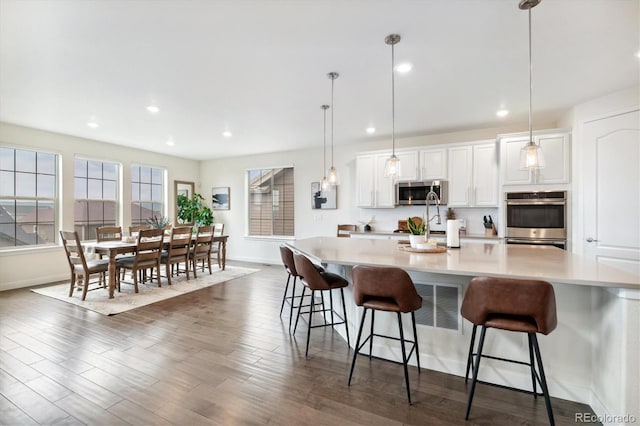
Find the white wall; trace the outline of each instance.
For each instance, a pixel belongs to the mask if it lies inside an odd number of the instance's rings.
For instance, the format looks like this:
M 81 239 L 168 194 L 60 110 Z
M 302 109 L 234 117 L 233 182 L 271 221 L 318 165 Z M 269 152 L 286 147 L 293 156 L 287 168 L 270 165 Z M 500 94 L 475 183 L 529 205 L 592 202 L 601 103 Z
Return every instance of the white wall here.
M 199 181 L 200 162 L 130 148 L 121 146 L 4 123 L 0 123 L 0 144 L 17 148 L 38 149 L 59 154 L 61 161 L 61 167 L 59 174 L 62 183 L 61 192 L 61 202 L 59 214 L 61 229 L 73 229 L 73 168 L 75 156 L 120 162 L 123 173 L 123 192 L 121 224 L 125 230 L 131 222 L 130 213 L 130 167 L 133 163 L 166 168 L 168 177 L 168 200 L 174 200 L 173 180 Z M 43 248 L 27 248 L 8 251 L 0 251 L 0 291 L 55 281 L 69 278 L 69 268 L 62 246 Z M 171 201 L 168 207 L 168 217 L 174 218 L 174 207 Z

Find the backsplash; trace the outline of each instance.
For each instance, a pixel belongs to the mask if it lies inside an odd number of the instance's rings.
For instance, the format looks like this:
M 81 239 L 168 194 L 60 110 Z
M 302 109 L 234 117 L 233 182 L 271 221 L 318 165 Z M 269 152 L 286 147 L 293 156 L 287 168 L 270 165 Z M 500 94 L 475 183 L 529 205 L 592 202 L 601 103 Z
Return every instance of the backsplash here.
M 398 220 L 403 220 L 413 216 L 426 217 L 426 210 L 425 206 L 403 206 L 392 209 L 358 209 L 359 213 L 357 220 L 364 222 L 373 217 L 371 225 L 373 231 L 384 232 L 390 232 L 398 228 Z M 483 217 L 490 214 L 500 234 L 501 230 L 501 219 L 498 208 L 475 208 L 452 208 L 456 215 L 456 219 L 462 219 L 466 220 L 466 227 L 467 233 L 474 234 L 484 234 L 485 230 L 483 223 Z M 446 220 L 447 206 L 440 206 L 441 224 L 439 225 L 435 224 L 435 218 L 431 223 L 431 230 L 446 231 Z M 436 210 L 435 206 L 429 206 L 429 213 L 431 217 L 436 214 Z M 356 222 L 358 226 L 358 230 L 362 231 L 364 226 L 361 222 Z

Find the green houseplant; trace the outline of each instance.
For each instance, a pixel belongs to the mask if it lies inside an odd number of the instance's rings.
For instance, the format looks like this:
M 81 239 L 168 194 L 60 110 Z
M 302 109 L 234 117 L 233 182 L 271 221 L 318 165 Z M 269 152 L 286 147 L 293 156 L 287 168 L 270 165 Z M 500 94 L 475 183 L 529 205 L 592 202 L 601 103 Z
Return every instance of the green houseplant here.
M 409 238 L 411 247 L 413 248 L 417 248 L 417 245 L 425 242 L 426 225 L 424 220 L 418 221 L 411 217 L 407 218 L 407 226 L 409 230 L 410 234 Z
M 197 226 L 202 226 L 211 225 L 213 222 L 213 214 L 211 209 L 204 204 L 204 197 L 198 193 L 194 193 L 191 198 L 189 198 L 183 195 L 177 195 L 177 202 L 178 208 L 177 215 L 178 223 L 188 224 L 189 223 L 193 223 Z
M 147 224 L 153 228 L 158 229 L 163 229 L 168 225 L 170 225 L 170 221 L 167 217 L 163 216 L 159 216 L 159 217 L 154 215 L 152 218 L 148 218 L 146 221 Z

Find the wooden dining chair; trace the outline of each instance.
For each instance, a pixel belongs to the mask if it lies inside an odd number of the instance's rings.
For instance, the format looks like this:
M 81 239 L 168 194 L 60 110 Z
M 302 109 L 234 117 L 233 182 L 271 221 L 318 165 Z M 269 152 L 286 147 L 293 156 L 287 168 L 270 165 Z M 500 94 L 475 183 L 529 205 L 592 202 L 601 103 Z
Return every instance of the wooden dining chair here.
M 122 232 L 122 228 L 119 226 L 104 226 L 96 228 L 96 237 L 98 242 L 109 241 L 121 241 L 122 237 L 123 237 Z
M 71 277 L 69 292 L 69 297 L 72 297 L 75 287 L 81 285 L 82 287 L 82 300 L 84 301 L 86 297 L 90 282 L 91 275 L 99 274 L 98 284 L 100 288 L 106 287 L 106 273 L 108 270 L 108 259 L 91 260 L 87 260 L 77 232 L 65 231 L 60 230 L 60 234 L 70 267 Z
M 133 226 L 129 226 L 129 235 L 132 236 L 137 236 L 140 231 L 143 230 L 147 229 L 151 229 L 151 226 L 149 225 L 131 225 Z
M 213 242 L 213 226 L 209 225 L 210 226 L 200 226 L 197 231 L 196 237 L 190 250 L 189 258 L 193 268 L 194 278 L 197 278 L 197 262 L 201 260 L 201 268 L 204 273 L 205 267 L 205 261 L 207 262 L 209 273 L 212 274 L 211 263 L 211 254 Z
M 161 287 L 160 268 L 160 259 L 163 243 L 164 230 L 160 229 L 149 229 L 145 230 L 140 230 L 138 235 L 135 255 L 125 257 L 116 261 L 117 272 L 116 277 L 117 278 L 116 285 L 119 292 L 120 290 L 120 285 L 123 281 L 120 277 L 120 270 L 131 270 L 131 275 L 133 279 L 134 290 L 138 294 L 138 271 L 147 269 L 151 269 L 149 281 L 153 282 L 153 269 L 156 269 L 157 273 L 158 286 Z
M 221 257 L 221 244 L 223 243 L 219 242 L 213 242 L 212 247 L 212 254 L 215 253 L 217 257 L 217 261 L 219 268 L 222 268 Z M 224 235 L 224 223 L 213 223 L 213 237 Z
M 181 226 L 173 229 L 167 250 L 162 252 L 161 261 L 165 266 L 165 272 L 169 285 L 171 285 L 171 277 L 174 273 L 174 265 L 177 265 L 175 269 L 176 276 L 181 272 L 179 264 L 184 263 L 187 280 L 189 279 L 189 253 L 191 242 L 192 226 Z

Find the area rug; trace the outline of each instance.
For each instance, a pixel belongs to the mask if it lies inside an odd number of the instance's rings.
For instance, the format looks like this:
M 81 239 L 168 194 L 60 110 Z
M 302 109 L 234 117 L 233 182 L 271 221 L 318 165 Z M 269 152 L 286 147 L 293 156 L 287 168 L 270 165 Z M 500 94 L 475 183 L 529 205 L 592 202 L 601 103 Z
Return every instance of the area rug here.
M 81 300 L 81 290 L 76 290 L 72 297 L 68 297 L 69 283 L 31 289 L 33 292 L 82 307 L 106 315 L 113 315 L 180 295 L 221 283 L 259 271 L 258 269 L 249 268 L 227 265 L 225 270 L 214 270 L 210 276 L 207 272 L 198 274 L 198 278 L 194 279 L 192 275 L 188 281 L 184 275 L 172 279 L 172 286 L 168 285 L 165 277 L 162 281 L 162 287 L 157 287 L 157 282 L 146 284 L 139 284 L 139 293 L 135 293 L 133 285 L 121 284 L 121 292 L 115 291 L 113 300 L 108 298 L 108 288 L 99 288 L 88 292 L 85 301 Z

